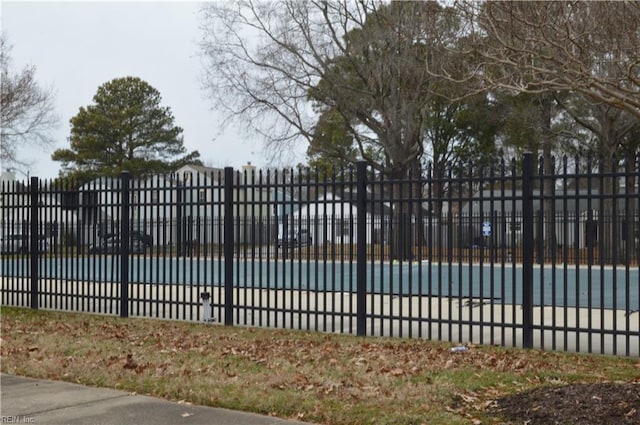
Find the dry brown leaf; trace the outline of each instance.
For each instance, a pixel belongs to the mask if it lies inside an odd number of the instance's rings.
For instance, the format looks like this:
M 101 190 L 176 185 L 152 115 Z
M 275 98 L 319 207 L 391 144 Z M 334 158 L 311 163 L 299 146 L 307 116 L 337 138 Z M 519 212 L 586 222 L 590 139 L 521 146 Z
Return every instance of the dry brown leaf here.
M 389 373 L 393 376 L 399 376 L 404 375 L 404 370 L 400 368 L 394 368 L 396 369 L 392 369 Z

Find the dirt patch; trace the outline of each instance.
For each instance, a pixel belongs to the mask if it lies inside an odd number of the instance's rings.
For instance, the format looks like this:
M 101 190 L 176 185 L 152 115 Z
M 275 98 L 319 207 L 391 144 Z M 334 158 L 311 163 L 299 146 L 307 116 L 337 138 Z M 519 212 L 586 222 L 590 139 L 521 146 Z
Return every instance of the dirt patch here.
M 585 384 L 556 387 L 542 387 L 496 400 L 496 405 L 491 410 L 503 419 L 512 423 L 524 423 L 534 425 L 545 424 L 640 424 L 640 383 L 602 383 L 600 384 Z

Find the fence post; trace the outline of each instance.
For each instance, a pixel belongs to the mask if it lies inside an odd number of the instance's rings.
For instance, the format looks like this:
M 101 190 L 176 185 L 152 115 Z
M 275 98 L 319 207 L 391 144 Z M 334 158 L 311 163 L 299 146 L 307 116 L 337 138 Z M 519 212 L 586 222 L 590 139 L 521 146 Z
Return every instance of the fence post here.
M 39 309 L 39 304 L 38 300 L 39 296 L 38 286 L 39 276 L 39 257 L 39 236 L 38 232 L 39 224 L 39 212 L 38 191 L 39 181 L 38 177 L 31 177 L 30 184 L 30 195 L 31 199 L 30 218 L 30 266 L 31 278 L 30 282 L 31 286 L 30 290 L 31 298 L 31 308 L 35 310 Z
M 534 225 L 533 202 L 533 156 L 531 152 L 526 152 L 523 157 L 522 182 L 522 204 L 523 216 L 522 221 L 523 243 L 522 291 L 523 327 L 523 348 L 533 348 L 533 265 L 534 249 L 533 245 Z
M 356 165 L 357 178 L 356 189 L 357 222 L 356 226 L 357 234 L 357 250 L 356 254 L 357 274 L 357 310 L 356 314 L 357 320 L 357 335 L 362 337 L 366 335 L 366 273 L 366 248 L 367 244 L 366 225 L 366 163 L 360 160 Z
M 177 252 L 176 253 L 177 257 L 182 257 L 184 252 L 183 217 L 183 211 L 185 208 L 186 201 L 185 203 L 186 193 L 185 182 L 184 179 L 182 181 L 178 180 L 178 184 L 176 196 L 176 202 L 177 206 L 176 213 L 176 248 Z
M 123 171 L 120 176 L 120 182 L 121 188 L 120 192 L 121 200 L 120 204 L 121 208 L 120 213 L 120 227 L 119 231 L 120 237 L 120 269 L 121 273 L 120 280 L 120 317 L 125 318 L 129 316 L 128 304 L 129 300 L 129 270 L 130 222 L 130 175 L 128 171 Z
M 224 170 L 224 256 L 224 286 L 225 290 L 224 303 L 224 324 L 227 326 L 233 326 L 233 315 L 234 301 L 233 292 L 234 288 L 233 281 L 234 230 L 233 203 L 234 194 L 233 193 L 233 186 L 234 172 L 232 167 L 225 167 Z

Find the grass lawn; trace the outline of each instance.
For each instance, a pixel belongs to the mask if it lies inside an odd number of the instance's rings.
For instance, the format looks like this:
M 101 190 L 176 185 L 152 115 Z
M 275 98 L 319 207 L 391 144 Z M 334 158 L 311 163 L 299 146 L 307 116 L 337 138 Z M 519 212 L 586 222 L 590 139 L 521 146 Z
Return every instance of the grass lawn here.
M 479 346 L 472 346 L 464 353 L 451 353 L 452 344 L 394 338 L 366 338 L 331 334 L 224 326 L 184 322 L 112 317 L 3 307 L 1 313 L 1 370 L 5 373 L 112 388 L 196 404 L 234 409 L 322 424 L 444 424 L 501 423 L 511 419 L 498 417 L 495 400 L 529 390 L 578 384 L 640 381 L 640 361 L 636 359 Z

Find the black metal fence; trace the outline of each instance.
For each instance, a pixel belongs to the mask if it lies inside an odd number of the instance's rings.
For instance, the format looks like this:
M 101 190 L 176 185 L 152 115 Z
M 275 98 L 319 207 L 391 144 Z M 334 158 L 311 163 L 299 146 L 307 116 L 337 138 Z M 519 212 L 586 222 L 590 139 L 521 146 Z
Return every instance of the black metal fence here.
M 545 175 L 542 164 L 527 153 L 522 160 L 455 175 L 453 169 L 437 175 L 429 168 L 423 174 L 397 180 L 377 176 L 363 164 L 327 179 L 306 170 L 265 171 L 185 167 L 174 175 L 132 179 L 127 174 L 98 180 L 77 188 L 53 181 L 3 182 L 1 212 L 2 248 L 2 305 L 148 317 L 372 335 L 380 335 L 640 356 L 640 165 L 634 162 L 551 164 L 555 172 Z

